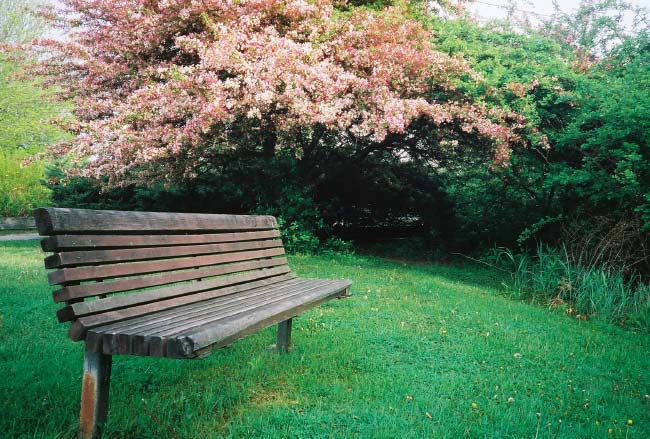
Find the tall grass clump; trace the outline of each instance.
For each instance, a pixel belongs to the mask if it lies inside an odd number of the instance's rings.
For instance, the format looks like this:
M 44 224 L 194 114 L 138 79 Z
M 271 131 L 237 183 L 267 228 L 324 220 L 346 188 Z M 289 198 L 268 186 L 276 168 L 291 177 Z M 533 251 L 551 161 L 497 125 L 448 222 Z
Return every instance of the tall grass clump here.
M 650 330 L 650 285 L 642 282 L 638 277 L 626 275 L 624 270 L 605 265 L 585 264 L 586 258 L 573 259 L 564 245 L 558 249 L 539 244 L 534 255 L 526 253 L 516 254 L 506 249 L 499 250 L 495 256 L 498 262 L 510 266 L 512 274 L 511 281 L 507 286 L 512 296 L 545 304 L 551 307 L 565 307 L 568 314 L 583 318 L 592 317 L 601 319 L 611 323 L 635 327 L 639 329 Z

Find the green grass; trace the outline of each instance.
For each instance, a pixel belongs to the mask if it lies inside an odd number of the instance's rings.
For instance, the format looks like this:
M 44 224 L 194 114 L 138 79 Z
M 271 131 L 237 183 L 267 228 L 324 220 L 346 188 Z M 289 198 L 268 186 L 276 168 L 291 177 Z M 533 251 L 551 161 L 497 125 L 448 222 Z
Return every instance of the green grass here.
M 577 438 L 607 437 L 650 438 L 650 338 L 600 322 L 572 320 L 560 313 L 503 298 L 499 279 L 483 268 L 451 266 L 409 266 L 369 257 L 340 256 L 293 256 L 290 263 L 301 276 L 353 279 L 353 298 L 332 301 L 299 317 L 294 324 L 294 349 L 286 356 L 275 355 L 266 350 L 275 337 L 271 327 L 197 362 L 130 357 L 115 357 L 109 420 L 106 437 L 117 438 L 355 438 Z M 57 323 L 36 241 L 0 243 L 0 438 L 68 438 L 76 435 L 83 347 L 66 339 L 66 325 Z M 628 418 L 635 422 L 631 427 L 624 426 Z

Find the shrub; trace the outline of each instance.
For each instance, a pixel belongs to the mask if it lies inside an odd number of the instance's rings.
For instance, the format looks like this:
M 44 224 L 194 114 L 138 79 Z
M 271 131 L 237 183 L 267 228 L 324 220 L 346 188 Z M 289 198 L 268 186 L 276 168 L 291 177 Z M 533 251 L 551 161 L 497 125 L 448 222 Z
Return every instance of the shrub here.
M 627 324 L 647 330 L 650 329 L 650 285 L 640 282 L 638 277 L 627 277 L 623 270 L 604 265 L 598 266 L 587 266 L 573 262 L 565 246 L 559 249 L 538 245 L 536 255 L 524 254 L 514 254 L 506 249 L 501 249 L 493 260 L 498 261 L 503 265 L 509 265 L 512 272 L 512 280 L 508 285 L 511 295 L 519 298 L 532 300 L 553 307 L 565 307 L 568 314 L 577 316 L 581 318 L 596 317 L 605 321 L 622 325 Z
M 276 216 L 279 222 L 285 247 L 291 253 L 312 253 L 322 249 L 349 250 L 349 244 L 333 236 L 330 228 L 324 222 L 320 211 L 308 189 L 299 178 L 295 159 L 286 154 L 279 154 L 273 157 L 254 160 L 236 155 L 223 162 L 220 173 L 207 173 L 193 180 L 176 184 L 157 183 L 147 187 L 131 185 L 126 187 L 106 189 L 103 181 L 78 177 L 66 177 L 59 168 L 53 167 L 48 170 L 48 183 L 51 190 L 53 203 L 61 207 L 100 209 L 251 214 L 266 214 Z

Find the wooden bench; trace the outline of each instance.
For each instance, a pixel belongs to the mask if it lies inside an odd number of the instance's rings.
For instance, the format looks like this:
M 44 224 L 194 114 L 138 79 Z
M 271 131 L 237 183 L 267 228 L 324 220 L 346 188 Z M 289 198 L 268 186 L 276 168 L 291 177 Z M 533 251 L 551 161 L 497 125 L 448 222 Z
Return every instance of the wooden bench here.
M 84 369 L 81 400 L 80 438 L 99 438 L 101 426 L 107 419 L 109 387 L 112 355 L 133 355 L 191 359 L 204 357 L 214 350 L 278 322 L 277 349 L 286 352 L 290 343 L 292 317 L 331 298 L 347 296 L 352 282 L 298 278 L 288 266 L 275 217 L 265 216 L 131 212 L 51 208 L 41 208 L 34 213 L 39 235 L 47 236 L 42 242 L 43 251 L 55 253 L 45 258 L 45 267 L 54 270 L 48 274 L 49 284 L 61 286 L 53 294 L 54 301 L 65 305 L 56 313 L 60 322 L 72 322 L 68 336 L 75 341 L 85 341 Z

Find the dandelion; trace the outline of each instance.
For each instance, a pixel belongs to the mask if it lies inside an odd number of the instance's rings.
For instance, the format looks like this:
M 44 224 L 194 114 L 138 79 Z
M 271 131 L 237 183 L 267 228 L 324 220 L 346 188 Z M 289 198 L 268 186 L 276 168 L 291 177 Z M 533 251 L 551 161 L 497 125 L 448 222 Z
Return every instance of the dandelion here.
M 611 434 L 609 435 L 613 434 L 613 428 L 608 428 L 608 434 Z
M 595 420 L 595 424 L 596 426 L 600 426 L 601 422 L 599 420 Z
M 448 332 L 446 329 L 442 329 L 441 331 L 441 335 L 447 335 L 447 331 Z
M 471 405 L 472 409 L 476 409 L 478 408 L 478 404 L 476 402 L 472 402 Z
M 633 421 L 632 419 L 628 419 L 626 423 L 629 426 L 633 425 Z

